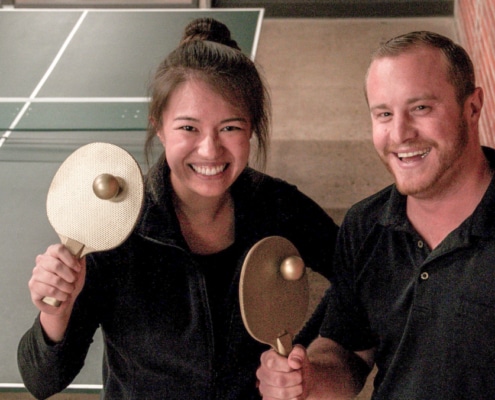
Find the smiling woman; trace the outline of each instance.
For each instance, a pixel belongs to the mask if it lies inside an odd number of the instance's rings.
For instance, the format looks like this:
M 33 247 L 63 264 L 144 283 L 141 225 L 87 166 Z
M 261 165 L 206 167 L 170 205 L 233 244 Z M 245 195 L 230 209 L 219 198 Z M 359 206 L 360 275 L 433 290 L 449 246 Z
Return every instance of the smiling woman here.
M 94 254 L 79 262 L 61 245 L 50 246 L 37 260 L 30 283 L 31 297 L 41 314 L 22 339 L 19 348 L 19 366 L 26 386 L 36 397 L 45 398 L 64 389 L 80 371 L 97 326 L 101 327 L 105 343 L 103 399 L 137 398 L 210 400 L 259 399 L 255 374 L 261 353 L 269 347 L 254 340 L 244 328 L 238 298 L 239 278 L 244 258 L 253 245 L 268 236 L 283 236 L 295 245 L 308 267 L 330 279 L 337 226 L 323 210 L 294 186 L 249 167 L 251 139 L 256 142 L 256 158 L 262 168 L 266 162 L 271 111 L 267 90 L 255 64 L 241 52 L 226 26 L 215 20 L 203 18 L 189 24 L 180 45 L 159 65 L 150 89 L 151 98 L 146 149 L 150 150 L 157 137 L 164 151 L 146 176 L 145 204 L 136 228 L 122 245 L 112 250 Z M 62 302 L 60 308 L 51 307 L 40 300 L 48 295 Z M 318 333 L 306 330 L 306 341 Z
M 162 114 L 162 124 L 157 130 L 157 134 L 165 150 L 165 157 L 171 170 L 170 179 L 176 195 L 176 207 L 181 211 L 178 215 L 187 219 L 190 225 L 197 224 L 195 231 L 199 233 L 202 227 L 206 227 L 203 240 L 195 234 L 193 240 L 187 242 L 196 253 L 206 253 L 224 248 L 234 242 L 233 231 L 226 235 L 217 236 L 205 222 L 215 223 L 220 221 L 218 217 L 223 208 L 217 209 L 217 205 L 225 205 L 229 187 L 235 182 L 248 163 L 251 133 L 251 122 L 247 111 L 238 108 L 225 100 L 200 79 L 194 79 L 181 84 L 176 88 Z M 199 212 L 210 205 L 214 208 L 211 215 L 203 214 L 208 220 L 204 221 L 197 217 Z

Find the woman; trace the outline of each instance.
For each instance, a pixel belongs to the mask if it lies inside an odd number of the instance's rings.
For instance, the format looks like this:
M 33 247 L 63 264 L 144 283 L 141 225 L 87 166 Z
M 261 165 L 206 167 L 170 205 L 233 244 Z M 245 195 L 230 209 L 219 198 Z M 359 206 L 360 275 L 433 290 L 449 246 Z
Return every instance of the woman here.
M 165 152 L 147 174 L 145 204 L 138 225 L 126 242 L 114 250 L 90 255 L 84 260 L 77 260 L 61 245 L 50 246 L 45 254 L 38 256 L 29 285 L 33 302 L 40 310 L 39 316 L 19 345 L 19 366 L 26 386 L 36 397 L 45 398 L 64 389 L 80 371 L 96 328 L 101 327 L 105 345 L 103 372 L 103 399 L 258 399 L 255 374 L 260 354 L 267 348 L 250 337 L 243 325 L 238 302 L 238 281 L 244 257 L 255 243 L 267 236 L 280 235 L 294 242 L 309 267 L 329 277 L 337 226 L 324 211 L 294 187 L 249 168 L 250 138 L 256 139 L 258 160 L 263 164 L 266 158 L 269 121 L 269 100 L 265 87 L 255 66 L 239 49 L 224 25 L 212 19 L 198 19 L 188 26 L 181 44 L 160 64 L 151 87 L 150 123 L 146 147 L 148 155 L 155 137 L 162 143 Z M 63 303 L 58 309 L 41 302 L 44 296 L 55 297 Z

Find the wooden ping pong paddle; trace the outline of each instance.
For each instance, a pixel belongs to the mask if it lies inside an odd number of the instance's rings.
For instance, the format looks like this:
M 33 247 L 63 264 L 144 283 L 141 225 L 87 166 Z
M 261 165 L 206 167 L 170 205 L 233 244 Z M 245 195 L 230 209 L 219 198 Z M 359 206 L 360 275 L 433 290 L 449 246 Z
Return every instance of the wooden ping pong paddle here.
M 280 355 L 287 356 L 292 349 L 292 342 L 294 335 L 298 333 L 304 324 L 309 303 L 309 290 L 308 279 L 304 263 L 294 245 L 288 240 L 279 236 L 271 236 L 261 240 L 252 247 L 245 258 L 241 273 L 239 289 L 239 295 L 242 319 L 246 328 L 252 337 L 260 342 L 271 345 Z
M 91 143 L 76 150 L 63 162 L 52 180 L 47 197 L 47 215 L 50 223 L 65 246 L 77 257 L 82 257 L 92 252 L 108 250 L 117 247 L 129 236 L 135 225 L 141 211 L 144 195 L 144 184 L 140 166 L 129 153 L 118 146 L 106 143 Z M 53 306 L 60 306 L 60 301 L 46 296 L 42 301 Z

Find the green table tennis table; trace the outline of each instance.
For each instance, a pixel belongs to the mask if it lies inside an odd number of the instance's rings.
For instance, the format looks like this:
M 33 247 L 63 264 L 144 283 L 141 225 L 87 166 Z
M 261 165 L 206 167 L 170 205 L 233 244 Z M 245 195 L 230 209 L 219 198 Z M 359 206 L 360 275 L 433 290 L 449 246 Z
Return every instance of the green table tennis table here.
M 244 52 L 254 60 L 263 17 L 263 9 L 165 9 L 161 8 L 103 9 L 32 9 L 0 8 L 0 247 L 0 291 L 3 300 L 0 307 L 0 391 L 24 390 L 17 367 L 16 354 L 19 338 L 33 324 L 37 311 L 31 301 L 27 285 L 36 255 L 43 252 L 48 245 L 60 241 L 46 218 L 46 195 L 53 176 L 64 159 L 82 145 L 93 142 L 109 142 L 127 149 L 141 164 L 145 170 L 143 150 L 147 121 L 148 83 L 160 61 L 177 45 L 186 24 L 198 16 L 210 16 L 225 23 Z M 71 386 L 71 390 L 99 390 L 101 386 L 101 365 L 103 346 L 99 330 L 83 369 Z

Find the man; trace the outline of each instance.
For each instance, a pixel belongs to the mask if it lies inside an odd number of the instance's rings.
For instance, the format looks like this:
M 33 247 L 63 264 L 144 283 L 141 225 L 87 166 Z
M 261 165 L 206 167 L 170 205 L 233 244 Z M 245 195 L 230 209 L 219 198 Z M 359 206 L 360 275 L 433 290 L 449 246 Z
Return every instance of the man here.
M 390 40 L 374 53 L 366 77 L 365 88 L 372 121 L 374 146 L 384 164 L 394 177 L 395 184 L 353 206 L 346 216 L 339 233 L 333 285 L 325 295 L 326 315 L 318 338 L 306 349 L 297 345 L 286 360 L 272 351 L 263 353 L 258 371 L 259 389 L 265 399 L 303 399 L 307 398 L 350 399 L 359 393 L 371 368 L 376 365 L 378 370 L 374 385 L 373 400 L 435 400 L 486 399 L 495 397 L 495 184 L 492 178 L 495 165 L 495 151 L 480 146 L 478 124 L 483 103 L 483 91 L 475 83 L 472 63 L 464 50 L 449 39 L 431 32 L 413 32 Z

